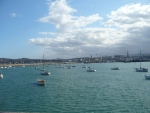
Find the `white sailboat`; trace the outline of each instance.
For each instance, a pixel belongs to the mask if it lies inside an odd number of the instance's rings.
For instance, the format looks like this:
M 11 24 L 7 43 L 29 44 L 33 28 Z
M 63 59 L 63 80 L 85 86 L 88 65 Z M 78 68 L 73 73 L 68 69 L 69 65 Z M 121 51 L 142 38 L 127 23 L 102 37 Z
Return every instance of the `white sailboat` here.
M 0 78 L 3 78 L 3 75 L 0 71 Z M 1 66 L 1 68 L 2 68 L 2 67 Z
M 41 70 L 44 72 L 41 72 L 41 75 L 50 75 L 51 73 L 47 71 L 45 71 L 44 67 L 44 63 L 43 65 L 43 69 Z M 44 53 L 43 55 L 43 62 L 44 60 Z
M 3 74 L 1 72 L 0 74 L 0 78 L 3 78 Z
M 141 65 L 141 49 L 140 52 L 140 68 L 135 68 L 136 72 L 148 72 L 148 68 L 142 68 Z

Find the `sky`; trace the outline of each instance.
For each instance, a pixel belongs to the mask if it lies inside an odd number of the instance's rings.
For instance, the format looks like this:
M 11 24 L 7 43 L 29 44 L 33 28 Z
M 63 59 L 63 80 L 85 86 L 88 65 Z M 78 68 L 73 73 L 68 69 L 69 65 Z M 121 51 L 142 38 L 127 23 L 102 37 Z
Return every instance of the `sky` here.
M 61 59 L 72 58 L 89 57 L 92 55 L 93 57 L 104 56 L 122 55 L 126 55 L 128 50 L 128 54 L 133 54 L 141 52 L 144 53 L 150 53 L 150 0 L 0 0 L 0 46 L 1 50 L 0 54 L 0 58 L 10 58 L 14 59 L 21 58 L 30 58 L 37 59 L 42 58 L 44 53 L 45 59 L 52 59 L 63 58 Z

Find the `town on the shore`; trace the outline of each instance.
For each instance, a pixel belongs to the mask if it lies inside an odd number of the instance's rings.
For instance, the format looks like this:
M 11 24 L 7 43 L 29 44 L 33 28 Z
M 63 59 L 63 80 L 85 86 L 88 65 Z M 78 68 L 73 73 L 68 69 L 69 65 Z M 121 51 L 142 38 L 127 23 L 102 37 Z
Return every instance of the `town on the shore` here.
M 102 63 L 115 62 L 113 61 L 118 62 L 126 62 L 124 63 L 129 62 L 149 62 L 150 60 L 150 54 L 140 54 L 130 55 L 129 57 L 128 51 L 126 55 L 121 55 L 107 56 L 107 55 L 105 56 L 101 56 L 97 57 L 99 56 L 93 57 L 92 55 L 89 57 L 76 58 L 64 59 L 59 58 L 55 59 L 38 59 L 22 58 L 15 59 L 7 58 L 0 58 L 0 65 L 8 65 L 12 64 L 17 65 L 26 64 L 30 65 L 28 64 L 44 63 L 51 63 L 49 64 L 54 63 Z

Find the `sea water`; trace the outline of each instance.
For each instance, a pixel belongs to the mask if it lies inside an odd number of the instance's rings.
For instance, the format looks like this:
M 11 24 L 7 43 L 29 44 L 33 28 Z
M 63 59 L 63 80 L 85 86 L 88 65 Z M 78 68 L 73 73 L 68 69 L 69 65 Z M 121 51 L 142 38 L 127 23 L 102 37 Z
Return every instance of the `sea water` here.
M 112 63 L 92 63 L 88 64 L 78 63 L 76 64 L 70 64 L 76 66 L 69 69 L 67 67 L 69 64 L 62 65 L 66 68 L 57 68 L 53 65 L 45 66 L 45 69 L 51 72 L 51 75 L 46 76 L 44 75 L 40 75 L 41 72 L 35 68 L 30 66 L 22 67 L 14 67 L 7 69 L 0 69 L 4 76 L 3 79 L 0 79 L 0 111 L 3 112 L 46 112 L 59 113 L 57 112 L 66 113 L 76 113 L 80 112 L 87 113 L 100 113 L 104 112 L 111 113 L 127 112 L 134 113 L 146 113 L 150 112 L 150 80 L 145 80 L 144 75 L 146 74 L 150 74 L 150 72 L 135 72 L 134 67 L 140 67 L 139 63 L 122 63 L 116 63 L 114 64 L 122 69 L 118 70 L 110 70 L 115 65 Z M 38 86 L 36 83 L 37 78 L 46 80 L 46 86 Z M 92 68 L 96 69 L 96 72 L 86 72 L 87 68 L 81 68 L 85 65 Z M 143 62 L 141 67 L 145 67 L 149 68 L 149 62 Z

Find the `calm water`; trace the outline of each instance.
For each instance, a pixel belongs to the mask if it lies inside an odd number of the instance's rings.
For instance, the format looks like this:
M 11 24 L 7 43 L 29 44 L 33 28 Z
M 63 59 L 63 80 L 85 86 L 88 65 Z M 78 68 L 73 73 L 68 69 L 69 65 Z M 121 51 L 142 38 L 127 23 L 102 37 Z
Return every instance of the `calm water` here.
M 116 65 L 122 69 L 120 70 L 111 70 L 109 69 L 115 65 L 112 63 L 90 64 L 86 64 L 86 65 L 94 68 L 98 71 L 94 72 L 86 72 L 86 69 L 81 67 L 85 64 L 73 64 L 76 66 L 71 69 L 67 69 L 57 68 L 53 65 L 48 66 L 50 67 L 44 67 L 51 72 L 51 75 L 47 76 L 40 75 L 40 71 L 36 69 L 29 66 L 24 68 L 25 67 L 19 67 L 7 69 L 0 69 L 4 76 L 4 78 L 0 80 L 0 111 L 15 112 L 54 112 L 52 113 L 59 112 L 64 113 L 71 112 L 75 113 L 76 112 L 95 113 L 108 112 L 115 113 L 120 112 L 141 113 L 146 113 L 150 112 L 150 81 L 144 79 L 144 75 L 150 73 L 149 63 L 150 62 L 146 62 L 141 65 L 149 68 L 149 72 L 143 73 L 145 72 L 136 72 L 132 69 L 135 67 L 139 67 L 138 63 L 121 63 L 116 63 Z M 46 80 L 46 86 L 38 86 L 36 83 L 37 78 L 41 78 Z

